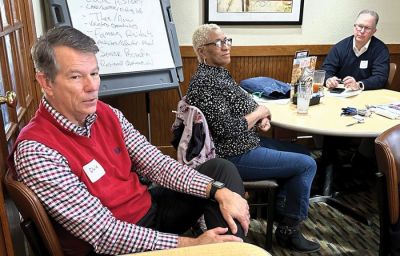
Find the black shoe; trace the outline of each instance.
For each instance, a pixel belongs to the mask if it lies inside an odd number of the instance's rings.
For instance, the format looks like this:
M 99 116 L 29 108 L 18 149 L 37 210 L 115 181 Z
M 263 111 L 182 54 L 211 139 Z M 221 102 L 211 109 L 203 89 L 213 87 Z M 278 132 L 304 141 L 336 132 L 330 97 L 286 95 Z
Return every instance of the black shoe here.
M 299 230 L 298 226 L 294 227 L 284 226 L 278 226 L 275 233 L 276 240 L 281 247 L 287 248 L 294 251 L 308 253 L 315 252 L 320 250 L 320 245 L 316 242 L 306 239 Z

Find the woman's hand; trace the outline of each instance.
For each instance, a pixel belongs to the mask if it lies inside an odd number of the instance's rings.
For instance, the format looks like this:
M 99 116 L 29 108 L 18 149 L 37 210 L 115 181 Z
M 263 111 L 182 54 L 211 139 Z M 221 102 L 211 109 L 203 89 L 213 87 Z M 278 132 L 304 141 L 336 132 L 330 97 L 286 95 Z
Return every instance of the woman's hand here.
M 271 120 L 271 113 L 269 109 L 265 106 L 261 105 L 259 105 L 254 111 L 246 115 L 245 118 L 247 121 L 249 130 L 256 126 L 257 125 L 261 124 L 263 119 L 267 119 Z M 265 120 L 263 125 L 265 126 Z
M 263 105 L 259 105 L 256 109 L 255 111 L 258 113 L 259 120 L 265 118 L 271 119 L 271 113 L 269 109 L 265 106 Z
M 259 130 L 264 132 L 268 131 L 271 127 L 270 120 L 269 118 L 264 118 L 262 119 L 261 119 L 257 126 Z

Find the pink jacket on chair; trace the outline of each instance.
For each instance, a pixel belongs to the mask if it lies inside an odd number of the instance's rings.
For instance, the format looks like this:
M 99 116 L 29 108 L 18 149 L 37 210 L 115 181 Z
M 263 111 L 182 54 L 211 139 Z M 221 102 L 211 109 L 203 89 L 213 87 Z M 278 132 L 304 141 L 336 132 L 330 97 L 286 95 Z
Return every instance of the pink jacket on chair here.
M 177 148 L 177 160 L 180 162 L 193 168 L 207 161 L 208 160 L 216 157 L 214 144 L 212 138 L 210 134 L 206 120 L 202 112 L 197 107 L 189 105 L 186 100 L 186 97 L 183 97 L 183 99 L 179 101 L 175 120 L 172 126 L 172 131 L 178 129 L 183 123 L 184 129 Z M 205 136 L 204 140 L 204 144 L 200 152 L 197 156 L 190 160 L 186 158 L 189 145 L 190 141 L 194 135 L 193 130 L 193 125 L 202 123 L 202 132 Z

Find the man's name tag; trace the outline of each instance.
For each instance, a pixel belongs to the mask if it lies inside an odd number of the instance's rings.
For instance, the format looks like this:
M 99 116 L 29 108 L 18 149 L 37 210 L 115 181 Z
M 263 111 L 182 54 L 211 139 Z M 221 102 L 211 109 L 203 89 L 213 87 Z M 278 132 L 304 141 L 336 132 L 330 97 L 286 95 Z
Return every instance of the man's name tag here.
M 86 174 L 92 183 L 96 182 L 98 180 L 105 174 L 105 170 L 104 169 L 97 161 L 93 159 L 93 160 L 84 166 L 83 167 L 84 170 Z
M 360 69 L 364 69 L 368 68 L 368 60 L 362 60 L 360 63 Z

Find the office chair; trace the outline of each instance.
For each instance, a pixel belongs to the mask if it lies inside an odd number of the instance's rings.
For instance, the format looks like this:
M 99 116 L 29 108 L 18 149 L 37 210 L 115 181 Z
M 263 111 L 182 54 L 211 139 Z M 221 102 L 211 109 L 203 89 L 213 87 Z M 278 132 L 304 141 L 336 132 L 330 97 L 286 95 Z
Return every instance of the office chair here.
M 397 68 L 397 64 L 395 63 L 390 63 L 390 67 L 389 72 L 387 83 L 385 87 L 385 88 L 395 90 L 396 88 L 392 88 L 392 84 Z M 397 88 L 397 90 L 399 90 L 400 88 Z
M 9 195 L 16 205 L 23 219 L 20 225 L 35 255 L 63 255 L 60 243 L 52 224 L 44 208 L 34 193 L 24 184 L 16 180 L 13 176 L 12 172 L 8 170 L 4 178 L 5 187 Z
M 393 225 L 399 222 L 399 189 L 400 167 L 400 124 L 391 128 L 383 133 L 375 139 L 375 151 L 379 172 L 377 173 L 378 181 L 378 195 L 380 223 L 380 238 L 379 255 L 389 255 L 390 248 L 399 241 L 392 243 L 390 235 L 392 225 Z
M 215 148 L 208 127 L 207 122 L 202 112 L 197 107 L 189 105 L 184 96 L 179 102 L 177 107 L 176 116 L 172 129 L 174 136 L 173 144 L 177 150 L 177 158 L 180 163 L 194 167 L 210 159 L 215 157 Z M 266 233 L 266 237 L 265 250 L 271 250 L 272 246 L 273 224 L 275 205 L 275 196 L 278 185 L 276 180 L 270 179 L 272 180 L 250 181 L 243 182 L 246 191 L 251 190 L 260 190 L 266 194 L 266 201 L 258 197 L 258 201 L 248 205 L 257 207 L 257 213 L 258 217 L 264 217 L 262 214 L 261 207 L 267 207 L 267 212 L 265 218 L 267 222 Z M 187 154 L 191 144 L 202 145 L 201 150 L 197 150 L 197 155 L 190 160 L 186 159 Z M 200 119 L 202 122 L 202 131 L 205 135 L 201 142 L 197 136 L 195 139 L 194 127 L 196 123 L 197 125 Z M 181 133 L 179 137 L 176 132 L 179 128 Z M 191 134 L 190 137 L 181 135 L 186 133 Z M 207 139 L 210 143 L 203 143 Z M 191 128 L 188 124 L 192 124 Z

